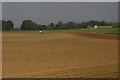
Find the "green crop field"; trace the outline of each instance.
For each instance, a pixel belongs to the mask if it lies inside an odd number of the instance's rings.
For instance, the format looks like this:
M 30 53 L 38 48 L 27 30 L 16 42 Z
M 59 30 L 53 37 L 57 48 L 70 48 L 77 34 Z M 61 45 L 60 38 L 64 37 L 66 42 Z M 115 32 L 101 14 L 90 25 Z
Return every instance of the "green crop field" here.
M 119 34 L 119 32 L 120 28 L 98 28 L 96 29 L 68 29 L 54 30 L 43 30 L 44 33 L 61 33 L 74 32 L 82 32 L 93 33 L 106 34 Z M 10 31 L 3 31 L 3 33 L 9 32 L 10 33 L 17 33 L 15 32 L 20 33 L 38 33 L 38 30 L 30 30 L 32 31 L 28 30 L 24 31 L 22 30 L 16 31 L 18 30 L 12 30 Z

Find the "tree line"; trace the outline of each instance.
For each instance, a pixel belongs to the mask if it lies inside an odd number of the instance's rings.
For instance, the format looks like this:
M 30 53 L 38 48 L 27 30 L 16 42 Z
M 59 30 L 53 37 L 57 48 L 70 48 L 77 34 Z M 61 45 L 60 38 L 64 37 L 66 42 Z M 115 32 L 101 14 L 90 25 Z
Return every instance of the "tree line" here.
M 14 29 L 14 25 L 12 21 L 8 20 L 7 21 L 3 20 L 2 21 L 2 30 L 13 30 Z
M 63 21 L 59 21 L 59 22 L 55 24 L 53 23 L 51 23 L 47 25 L 42 24 L 38 24 L 34 22 L 31 20 L 24 20 L 21 25 L 20 28 L 20 30 L 49 30 L 64 29 L 74 29 L 87 28 L 89 26 L 96 26 L 94 25 L 103 26 L 109 26 L 118 27 L 120 24 L 120 23 L 116 22 L 112 22 L 100 21 L 92 21 L 94 20 L 91 21 L 78 23 L 74 22 L 70 22 L 64 23 Z M 2 20 L 2 30 L 13 30 L 17 28 L 14 28 L 14 23 L 10 20 L 4 21 L 6 20 Z

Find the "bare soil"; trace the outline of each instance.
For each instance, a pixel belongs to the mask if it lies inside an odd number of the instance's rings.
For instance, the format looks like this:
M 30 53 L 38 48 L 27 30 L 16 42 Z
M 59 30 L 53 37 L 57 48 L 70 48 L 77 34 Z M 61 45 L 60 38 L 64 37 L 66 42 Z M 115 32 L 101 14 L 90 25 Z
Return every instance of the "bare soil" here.
M 18 77 L 25 77 L 29 78 L 30 77 L 44 78 L 53 77 L 51 78 L 60 77 L 81 77 L 85 78 L 94 77 L 100 77 L 102 78 L 107 77 L 114 78 L 118 77 L 117 70 L 118 72 L 118 65 L 117 67 L 118 57 L 118 43 L 117 36 L 105 35 L 98 34 L 78 33 L 59 33 L 49 34 L 29 33 L 4 33 L 2 34 L 3 42 L 2 47 L 3 55 L 2 53 L 3 66 L 2 64 L 3 70 L 3 75 L 1 75 L 5 78 Z

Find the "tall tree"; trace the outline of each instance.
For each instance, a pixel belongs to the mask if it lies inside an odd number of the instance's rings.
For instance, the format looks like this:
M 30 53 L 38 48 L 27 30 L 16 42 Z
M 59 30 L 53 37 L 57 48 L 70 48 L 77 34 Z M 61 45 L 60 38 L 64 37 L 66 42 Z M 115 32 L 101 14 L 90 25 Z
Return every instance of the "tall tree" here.
M 12 21 L 8 20 L 7 23 L 10 27 L 12 30 L 14 26 L 14 25 Z
M 43 30 L 47 30 L 47 27 L 49 26 L 45 25 L 41 25 L 42 29 Z
M 37 30 L 38 29 L 38 25 L 32 21 L 30 20 L 26 20 L 22 22 L 21 29 L 24 30 Z
M 60 21 L 55 25 L 55 29 L 62 29 L 60 28 L 65 25 L 64 24 L 62 21 Z
M 70 29 L 76 28 L 76 23 L 74 22 L 69 22 L 67 23 L 66 24 L 67 28 Z
M 2 30 L 12 30 L 14 25 L 12 21 L 8 20 L 9 21 L 2 20 Z
M 53 30 L 54 28 L 54 23 L 51 23 L 49 24 L 47 29 L 49 30 Z
M 54 23 L 50 23 L 51 27 L 54 28 Z
M 42 25 L 38 24 L 40 25 L 37 25 L 37 29 L 40 30 L 42 30 Z

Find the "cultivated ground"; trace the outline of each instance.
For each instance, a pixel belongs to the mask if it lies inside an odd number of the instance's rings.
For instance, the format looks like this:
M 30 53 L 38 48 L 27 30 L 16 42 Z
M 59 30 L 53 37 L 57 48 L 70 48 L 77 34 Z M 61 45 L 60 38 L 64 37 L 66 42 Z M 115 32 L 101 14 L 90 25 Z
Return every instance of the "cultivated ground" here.
M 73 78 L 77 77 L 82 78 L 114 78 L 118 77 L 118 64 L 117 66 L 118 58 L 118 43 L 117 36 L 115 35 L 110 35 L 106 34 L 102 35 L 103 34 L 77 33 L 79 32 L 73 33 L 55 33 L 49 34 L 29 33 L 14 33 L 6 32 L 4 33 L 3 34 L 3 42 L 2 46 L 3 54 L 3 77 L 6 78 L 16 77 L 23 78 L 21 77 L 30 78 Z

